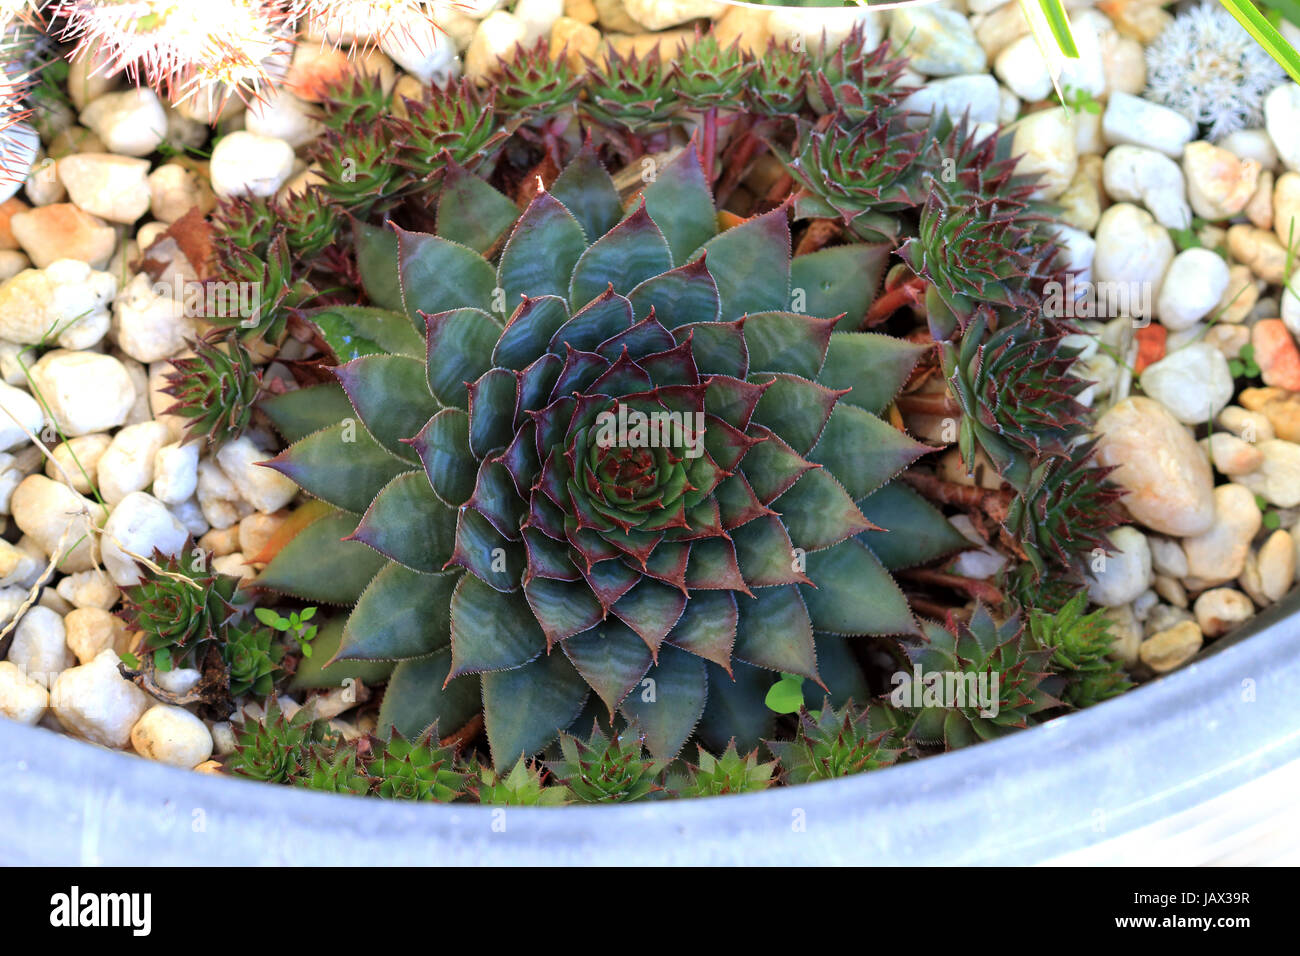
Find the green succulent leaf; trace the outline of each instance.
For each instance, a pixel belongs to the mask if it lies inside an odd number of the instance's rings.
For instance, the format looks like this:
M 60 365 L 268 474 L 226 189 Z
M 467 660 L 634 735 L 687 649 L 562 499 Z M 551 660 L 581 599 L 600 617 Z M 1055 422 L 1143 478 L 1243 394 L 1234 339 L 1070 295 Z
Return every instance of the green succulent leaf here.
M 292 538 L 276 555 L 254 581 L 257 586 L 317 603 L 355 603 L 367 585 L 385 563 L 383 557 L 359 543 L 345 540 L 356 530 L 358 516 L 341 511 L 334 511 L 314 521 Z
M 336 424 L 353 415 L 355 410 L 343 389 L 335 383 L 327 382 L 266 397 L 260 401 L 259 408 L 267 414 L 275 428 L 286 442 L 293 443 L 320 429 Z
M 450 667 L 450 649 L 445 647 L 425 656 L 401 661 L 395 668 L 388 684 L 378 717 L 378 726 L 384 728 L 395 727 L 397 731 L 407 737 L 417 737 L 437 726 L 449 733 L 466 725 L 482 708 L 479 675 L 467 675 L 443 686 Z
M 335 659 L 341 645 L 347 618 L 338 615 L 322 624 L 315 638 L 311 643 L 314 651 L 312 656 L 300 660 L 289 686 L 293 690 L 324 689 L 342 686 L 349 679 L 373 686 L 389 680 L 394 668 L 391 661 L 348 661 Z
M 494 765 L 499 768 L 511 765 L 522 756 L 536 753 L 558 737 L 558 728 L 569 726 L 582 710 L 591 690 L 565 656 L 557 651 L 544 656 L 528 669 L 495 672 L 482 675 L 485 725 Z
M 791 267 L 791 295 L 798 295 L 801 289 L 804 297 L 803 311 L 812 316 L 845 316 L 838 327 L 852 331 L 860 326 L 880 286 L 891 249 L 887 244 L 855 243 L 821 250 L 794 258 Z
M 422 313 L 430 315 L 466 305 L 486 312 L 492 312 L 496 276 L 490 264 L 474 249 L 435 235 L 407 231 L 398 228 L 398 268 L 405 311 L 412 316 Z
M 880 414 L 900 391 L 927 347 L 876 333 L 832 333 L 825 364 L 818 378 L 820 384 L 833 389 L 851 389 L 841 400 L 873 414 Z

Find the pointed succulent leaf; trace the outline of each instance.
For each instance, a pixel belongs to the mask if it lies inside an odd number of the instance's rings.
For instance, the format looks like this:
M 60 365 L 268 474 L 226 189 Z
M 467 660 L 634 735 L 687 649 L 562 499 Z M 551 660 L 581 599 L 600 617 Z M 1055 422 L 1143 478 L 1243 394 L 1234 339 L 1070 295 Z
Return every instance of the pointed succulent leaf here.
M 374 437 L 390 452 L 403 458 L 414 459 L 413 451 L 401 440 L 413 437 L 440 408 L 428 391 L 424 364 L 417 359 L 402 355 L 367 355 L 332 369 L 346 393 L 361 420 Z
M 354 413 L 354 409 L 345 392 L 335 383 L 327 382 L 266 397 L 260 401 L 258 407 L 269 417 L 277 432 L 289 443 L 298 441 L 315 431 L 340 422 Z
M 375 227 L 354 218 L 352 222 L 358 269 L 367 295 L 371 302 L 380 308 L 400 313 L 404 310 L 397 268 L 398 260 L 397 236 L 390 227 Z
M 410 471 L 399 475 L 387 484 L 374 498 L 353 535 L 354 539 L 367 545 L 391 560 L 396 561 L 415 571 L 430 572 L 441 570 L 452 557 L 456 537 L 457 511 L 436 497 L 425 474 L 420 471 Z
M 533 614 L 545 633 L 549 645 L 585 631 L 594 626 L 604 618 L 604 611 L 588 586 L 583 583 L 537 577 L 524 584 L 524 592 Z
M 360 356 L 378 353 L 420 356 L 423 352 L 423 343 L 411 320 L 402 313 L 368 307 L 339 305 L 326 307 L 307 313 L 306 318 L 318 331 L 339 362 L 344 363 Z
M 560 646 L 579 673 L 603 701 L 611 716 L 626 696 L 641 680 L 652 662 L 652 654 L 644 641 L 628 627 L 616 619 L 609 619 L 593 629 L 566 639 Z
M 570 318 L 565 300 L 558 296 L 540 296 L 535 298 L 526 298 L 519 304 L 493 349 L 492 361 L 497 366 L 509 369 L 524 369 L 545 352 L 554 334 Z
M 815 468 L 804 474 L 792 487 L 773 502 L 772 507 L 780 514 L 794 546 L 806 552 L 818 551 L 836 544 L 873 526 L 862 514 L 852 497 L 826 468 Z
M 780 374 L 769 377 L 761 373 L 752 373 L 750 379 L 761 384 L 768 384 L 755 409 L 753 421 L 769 428 L 783 439 L 799 454 L 806 455 L 816 444 L 836 403 L 840 397 L 840 393 L 796 375 Z
M 636 321 L 644 320 L 652 314 L 665 328 L 674 329 L 689 323 L 718 321 L 720 314 L 720 302 L 717 285 L 707 266 L 705 255 L 678 267 L 642 281 L 628 293 Z
M 927 347 L 876 333 L 837 332 L 832 334 L 825 364 L 817 380 L 824 386 L 835 389 L 851 389 L 841 400 L 878 415 L 900 391 Z
M 872 493 L 930 449 L 857 406 L 841 401 L 835 407 L 817 444 L 809 454 L 809 459 L 821 464 L 844 485 L 845 489 L 855 501 Z
M 479 675 L 467 675 L 444 686 L 443 682 L 450 666 L 450 648 L 442 648 L 429 655 L 402 661 L 395 669 L 385 691 L 378 718 L 378 726 L 386 728 L 393 727 L 401 734 L 414 739 L 436 726 L 451 734 L 465 725 L 483 708 Z
M 800 586 L 814 627 L 819 630 L 848 635 L 916 634 L 916 624 L 901 590 L 866 546 L 856 539 L 850 539 L 829 549 L 807 554 L 807 574 L 817 587 Z
M 510 766 L 522 756 L 532 756 L 557 738 L 559 728 L 568 726 L 582 710 L 591 690 L 565 656 L 557 650 L 541 658 L 527 669 L 489 673 L 482 678 L 485 725 L 494 765 L 499 769 Z
M 630 216 L 598 239 L 585 250 L 575 266 L 569 286 L 569 302 L 576 309 L 593 300 L 611 286 L 617 293 L 626 294 L 643 281 L 666 272 L 672 267 L 671 254 L 664 236 L 642 205 Z
M 815 380 L 825 360 L 828 345 L 836 320 L 816 318 L 810 315 L 787 312 L 762 312 L 747 316 L 742 327 L 749 356 L 751 373 L 784 372 Z
M 425 473 L 435 493 L 444 501 L 454 506 L 462 505 L 473 493 L 476 479 L 469 444 L 469 418 L 466 412 L 458 408 L 447 408 L 434 415 L 410 443 L 424 465 Z
M 428 326 L 426 361 L 429 389 L 442 405 L 466 408 L 468 399 L 467 384 L 476 380 L 492 366 L 492 353 L 501 329 L 488 313 L 473 308 L 459 308 L 425 317 Z
M 452 665 L 448 680 L 461 674 L 517 668 L 533 660 L 546 649 L 545 637 L 528 610 L 522 591 L 504 594 L 485 584 L 472 574 L 461 575 L 450 601 Z
M 674 329 L 673 333 L 678 342 L 690 341 L 692 345 L 692 357 L 701 376 L 720 375 L 742 379 L 748 372 L 748 355 L 740 322 L 714 322 L 710 321 L 679 326 Z
M 926 563 L 972 546 L 941 512 L 905 484 L 896 481 L 886 485 L 858 503 L 865 518 L 886 529 L 881 531 L 866 531 L 859 536 L 875 553 L 887 569 L 898 570 Z
M 821 250 L 794 258 L 791 268 L 791 295 L 798 295 L 801 289 L 804 296 L 804 309 L 809 315 L 822 316 L 845 315 L 838 328 L 850 331 L 860 326 L 880 286 L 891 249 L 887 244 L 855 243 Z
M 677 159 L 659 171 L 642 192 L 645 207 L 666 238 L 672 254 L 672 263 L 681 266 L 691 255 L 718 233 L 712 193 L 707 184 L 697 151 L 692 143 L 684 149 Z
M 347 619 L 341 615 L 332 618 L 320 625 L 317 635 L 311 642 L 313 655 L 299 659 L 289 686 L 291 690 L 326 689 L 343 686 L 350 679 L 371 686 L 381 684 L 389 679 L 394 667 L 390 661 L 346 661 L 334 659 L 341 644 Z
M 410 468 L 410 464 L 388 452 L 354 423 L 344 422 L 315 432 L 286 449 L 268 462 L 268 466 L 287 476 L 312 495 L 345 510 L 363 513 L 380 489 L 393 478 Z
M 788 308 L 791 264 L 789 227 L 784 206 L 748 220 L 714 237 L 704 246 L 708 267 L 718 286 L 722 321 L 733 321 L 749 313 L 784 310 Z
M 503 251 L 498 270 L 498 284 L 504 291 L 506 304 L 509 309 L 524 296 L 556 295 L 567 298 L 573 268 L 588 245 L 581 226 L 571 213 L 551 194 L 543 192 L 534 199 L 517 223 Z
M 725 591 L 703 591 L 692 595 L 679 619 L 665 639 L 669 643 L 716 665 L 724 671 L 730 668 L 731 655 L 737 633 L 738 612 L 736 595 Z
M 576 218 L 590 242 L 604 235 L 616 225 L 622 216 L 623 209 L 617 189 L 610 175 L 599 161 L 589 141 L 560 174 L 550 188 L 550 193 Z
M 814 644 L 814 635 L 808 612 L 796 586 L 758 588 L 752 598 L 741 596 L 736 598 L 739 615 L 737 638 L 734 654 L 737 659 L 769 670 L 798 675 L 820 683 Z
M 410 315 L 421 313 L 430 315 L 461 307 L 471 307 L 491 312 L 497 277 L 490 264 L 472 249 L 439 236 L 397 228 L 400 284 L 406 312 Z
M 703 659 L 670 646 L 661 649 L 658 661 L 644 675 L 639 687 L 623 699 L 621 709 L 628 719 L 644 733 L 646 747 L 657 759 L 671 759 L 680 751 L 701 718 L 708 695 L 707 665 Z
M 332 511 L 310 524 L 291 539 L 276 555 L 255 580 L 257 586 L 310 601 L 351 603 L 357 600 L 369 582 L 385 563 L 384 558 L 360 543 L 343 540 L 355 531 L 359 517 L 342 511 Z
M 450 645 L 449 603 L 460 573 L 454 571 L 431 574 L 419 573 L 395 563 L 388 563 L 369 583 L 348 620 L 337 656 L 341 660 L 402 660 L 425 655 Z M 445 670 L 439 677 L 439 684 L 446 675 Z
M 437 213 L 437 235 L 464 246 L 484 255 L 497 243 L 518 217 L 519 211 L 515 204 L 483 180 L 450 161 L 446 166 L 439 194 Z

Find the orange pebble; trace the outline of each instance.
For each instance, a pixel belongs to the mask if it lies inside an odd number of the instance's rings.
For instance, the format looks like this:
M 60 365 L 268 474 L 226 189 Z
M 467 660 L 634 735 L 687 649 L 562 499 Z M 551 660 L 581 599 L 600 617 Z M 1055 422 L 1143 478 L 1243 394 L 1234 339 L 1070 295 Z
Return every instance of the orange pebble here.
M 1135 334 L 1138 345 L 1138 351 L 1134 370 L 1138 375 L 1147 367 L 1163 358 L 1166 353 L 1167 330 L 1161 325 L 1153 323 L 1143 328 L 1137 329 Z
M 1265 319 L 1257 322 L 1252 329 L 1252 344 L 1254 351 L 1254 360 L 1259 367 L 1265 385 L 1278 387 L 1293 391 L 1300 391 L 1300 352 L 1292 335 L 1281 319 Z

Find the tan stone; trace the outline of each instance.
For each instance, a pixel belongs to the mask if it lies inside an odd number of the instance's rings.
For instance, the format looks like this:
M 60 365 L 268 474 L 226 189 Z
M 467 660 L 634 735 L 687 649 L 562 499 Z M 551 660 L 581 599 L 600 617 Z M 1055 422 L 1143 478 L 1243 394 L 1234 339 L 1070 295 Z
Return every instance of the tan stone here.
M 1257 188 L 1261 167 L 1257 161 L 1240 159 L 1233 153 L 1204 141 L 1194 141 L 1184 148 L 1182 167 L 1187 180 L 1189 200 L 1194 212 L 1205 219 L 1215 221 L 1231 218 L 1244 210 Z
M 1183 621 L 1169 629 L 1159 632 L 1141 643 L 1139 650 L 1139 659 L 1156 673 L 1165 673 L 1173 670 L 1190 660 L 1200 649 L 1203 643 L 1203 637 L 1200 627 L 1193 621 Z
M 1118 403 L 1104 414 L 1096 426 L 1101 437 L 1097 453 L 1098 463 L 1118 466 L 1111 479 L 1129 491 L 1122 501 L 1134 519 L 1157 531 L 1177 537 L 1200 534 L 1208 530 L 1214 521 L 1213 479 L 1209 464 L 1190 431 L 1159 403 L 1146 397 L 1134 396 Z
M 564 7 L 564 16 L 587 25 L 595 25 L 598 20 L 598 14 L 596 6 L 593 0 L 565 0 Z
M 720 44 L 727 45 L 738 42 L 740 49 L 751 54 L 761 54 L 766 48 L 771 37 L 769 26 L 769 11 L 737 6 L 728 6 L 725 13 L 718 19 L 713 28 L 714 35 Z
M 1287 258 L 1286 250 L 1273 233 L 1253 226 L 1238 224 L 1230 227 L 1227 235 L 1229 252 L 1233 259 L 1247 265 L 1256 276 L 1270 283 L 1280 284 L 1284 281 Z
M 1287 172 L 1278 177 L 1274 188 L 1272 208 L 1274 233 L 1285 248 L 1289 243 L 1292 248 L 1300 247 L 1300 173 Z
M 1181 542 L 1188 561 L 1188 577 L 1203 587 L 1215 586 L 1233 579 L 1241 573 L 1254 536 L 1261 526 L 1262 517 L 1253 492 L 1242 484 L 1228 483 L 1214 488 L 1214 518 L 1212 526 L 1202 534 L 1185 537 Z
M 37 207 L 11 217 L 10 224 L 14 235 L 36 268 L 44 268 L 59 259 L 75 259 L 89 263 L 94 268 L 101 269 L 106 265 L 116 245 L 116 233 L 107 223 L 69 203 L 59 203 Z
M 557 59 L 563 54 L 571 69 L 578 71 L 586 69 L 585 58 L 594 60 L 598 53 L 601 40 L 600 32 L 595 27 L 564 15 L 552 25 L 549 48 L 551 57 Z
M 1259 293 L 1254 276 L 1248 265 L 1234 264 L 1229 267 L 1229 282 L 1216 307 L 1214 314 L 1218 321 L 1235 325 L 1242 323 L 1248 316 L 1258 300 Z
M 1260 172 L 1259 181 L 1255 192 L 1243 211 L 1250 223 L 1258 228 L 1269 230 L 1273 229 L 1274 219 L 1273 204 L 1274 182 L 1274 174 L 1270 171 L 1265 169 Z
M 1255 615 L 1255 608 L 1251 600 L 1238 590 L 1231 588 L 1215 588 L 1204 592 L 1196 599 L 1193 608 L 1197 621 L 1205 637 L 1214 638 L 1227 633 Z
M 27 211 L 31 207 L 15 196 L 0 204 L 0 250 L 16 250 L 20 247 L 12 232 L 10 223 L 13 216 Z

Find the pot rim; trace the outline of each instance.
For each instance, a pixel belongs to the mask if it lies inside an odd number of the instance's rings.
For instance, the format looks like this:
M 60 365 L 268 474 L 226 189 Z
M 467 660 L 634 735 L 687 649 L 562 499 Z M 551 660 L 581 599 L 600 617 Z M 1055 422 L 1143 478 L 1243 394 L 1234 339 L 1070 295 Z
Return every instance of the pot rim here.
M 319 793 L 185 771 L 87 744 L 49 730 L 0 720 L 0 860 L 7 863 L 220 865 L 225 864 L 571 864 L 666 865 L 715 864 L 1029 864 L 1085 849 L 1188 811 L 1300 758 L 1300 731 L 1293 691 L 1300 681 L 1300 590 L 1183 668 L 1101 705 L 968 749 L 836 781 L 770 789 L 762 793 L 602 807 L 522 808 L 402 803 Z M 1261 822 L 1242 806 L 1240 827 Z

